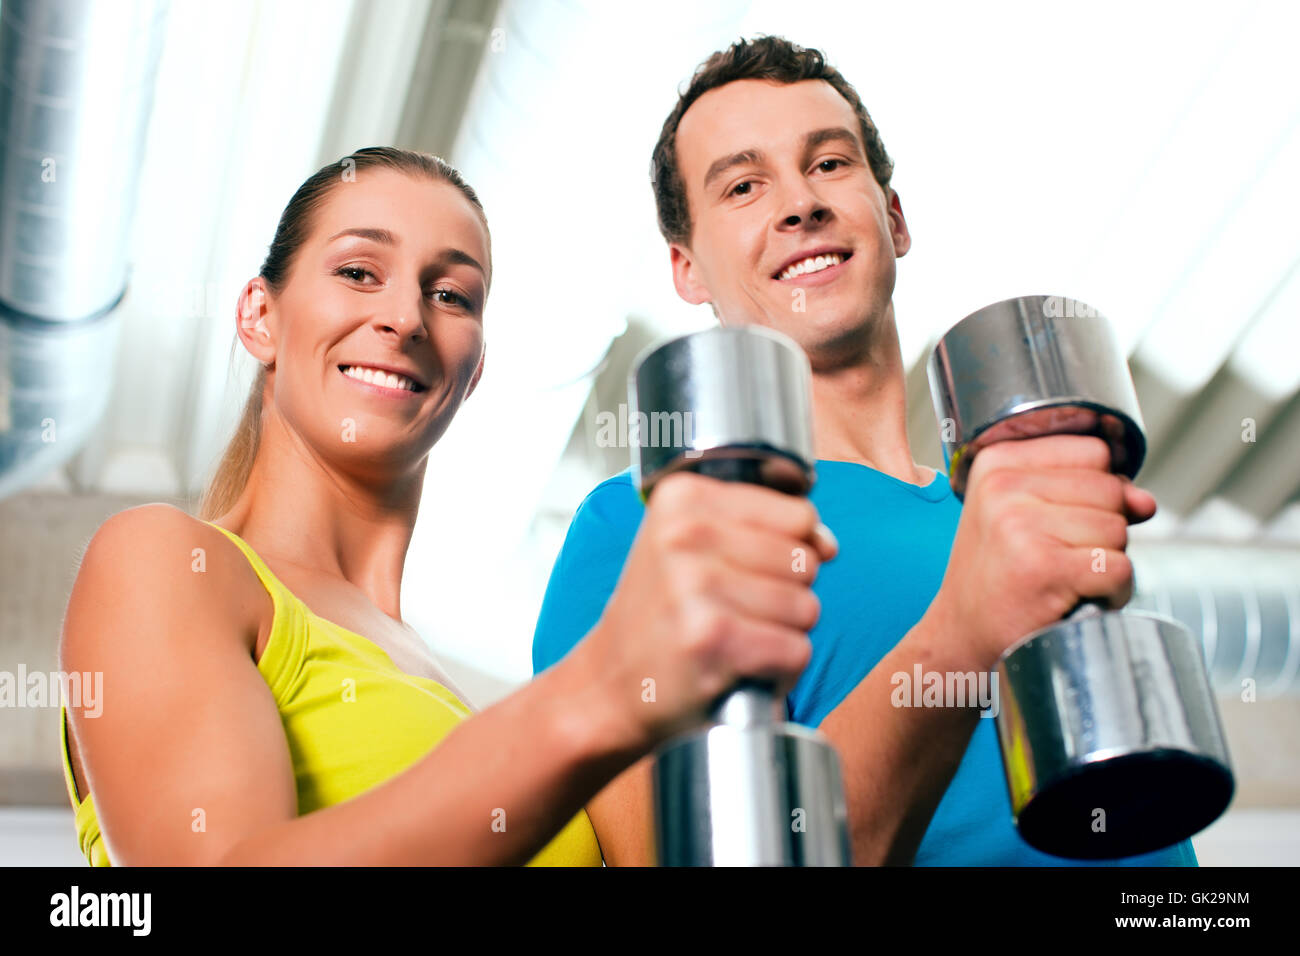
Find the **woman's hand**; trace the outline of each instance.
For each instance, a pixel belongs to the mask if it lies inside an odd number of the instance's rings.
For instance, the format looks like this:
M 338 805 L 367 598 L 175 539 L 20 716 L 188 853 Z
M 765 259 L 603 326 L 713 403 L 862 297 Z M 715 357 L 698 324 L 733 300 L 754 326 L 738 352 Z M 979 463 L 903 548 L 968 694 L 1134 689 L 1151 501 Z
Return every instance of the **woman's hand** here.
M 821 563 L 835 556 L 837 545 L 808 500 L 750 484 L 726 482 L 686 472 L 666 477 L 656 486 L 619 582 L 601 620 L 585 640 L 595 679 L 630 740 L 645 749 L 706 719 L 710 706 L 742 677 L 771 681 L 780 697 L 791 688 L 811 657 L 807 633 L 817 621 L 821 607 L 811 588 Z

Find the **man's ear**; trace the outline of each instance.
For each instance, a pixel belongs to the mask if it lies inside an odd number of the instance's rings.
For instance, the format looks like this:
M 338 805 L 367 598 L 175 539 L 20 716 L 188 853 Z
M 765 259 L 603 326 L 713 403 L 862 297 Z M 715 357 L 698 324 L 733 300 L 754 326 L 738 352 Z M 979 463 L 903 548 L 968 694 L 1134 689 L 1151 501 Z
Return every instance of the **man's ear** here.
M 890 186 L 888 192 L 890 206 L 889 210 L 890 222 L 896 257 L 901 257 L 909 251 L 911 243 L 909 231 L 903 213 L 897 192 Z
M 471 380 L 470 384 L 465 396 L 466 400 L 472 395 L 478 383 L 482 376 L 484 369 L 486 353 L 486 344 L 483 350 L 480 360 Z
M 268 320 L 269 313 L 268 296 L 265 280 L 259 276 L 249 280 L 241 292 L 237 305 L 237 334 L 247 349 L 263 366 L 270 367 L 275 359 L 275 345 Z
M 677 243 L 671 243 L 669 249 L 674 284 L 679 296 L 685 301 L 691 304 L 701 304 L 711 302 L 711 295 L 703 282 L 693 255 L 689 249 Z

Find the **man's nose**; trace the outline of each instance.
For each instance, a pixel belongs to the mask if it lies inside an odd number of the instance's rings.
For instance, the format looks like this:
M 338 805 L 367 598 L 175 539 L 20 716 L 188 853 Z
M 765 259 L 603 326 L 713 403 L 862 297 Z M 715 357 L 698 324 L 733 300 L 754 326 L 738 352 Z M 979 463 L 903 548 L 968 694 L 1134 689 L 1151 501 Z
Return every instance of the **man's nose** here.
M 778 228 L 788 230 L 823 224 L 831 217 L 830 208 L 807 183 L 802 182 L 789 188 L 783 198 L 778 221 Z

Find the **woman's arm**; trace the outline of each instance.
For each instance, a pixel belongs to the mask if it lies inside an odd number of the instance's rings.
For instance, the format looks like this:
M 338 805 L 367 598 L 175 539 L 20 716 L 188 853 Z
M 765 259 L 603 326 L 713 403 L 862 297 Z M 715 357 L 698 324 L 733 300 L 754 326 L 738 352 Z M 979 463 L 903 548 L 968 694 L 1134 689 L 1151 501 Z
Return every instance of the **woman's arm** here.
M 234 844 L 217 861 L 222 864 L 481 865 L 524 863 L 543 848 L 599 787 L 640 753 L 633 730 L 622 728 L 596 691 L 596 676 L 586 674 L 586 655 L 576 653 L 571 666 L 559 667 L 458 726 L 429 754 L 406 771 L 351 800 L 261 829 Z
M 350 800 L 298 817 L 291 759 L 277 707 L 250 653 L 270 598 L 242 583 L 220 532 L 166 505 L 131 509 L 106 521 L 88 546 L 67 610 L 61 650 L 63 670 L 103 672 L 102 714 L 93 718 L 70 706 L 68 712 L 111 860 L 126 865 L 225 864 L 513 864 L 533 857 L 603 785 L 665 738 L 701 723 L 716 696 L 745 676 L 772 680 L 784 693 L 806 665 L 810 649 L 806 635 L 820 609 L 810 589 L 818 561 L 833 555 L 809 502 L 766 489 L 683 474 L 662 481 L 603 618 L 565 660 L 501 702 L 464 722 L 410 769 Z M 792 572 L 789 554 L 808 548 L 808 569 Z M 194 562 L 200 547 L 210 556 L 201 571 Z
M 466 722 L 408 770 L 351 800 L 299 817 L 290 753 L 275 702 L 250 653 L 261 610 L 240 597 L 248 594 L 216 531 L 167 506 L 146 506 L 121 513 L 107 520 L 88 546 L 65 616 L 62 669 L 103 673 L 103 700 L 97 718 L 69 706 L 69 715 L 110 857 L 117 865 L 518 863 L 538 852 L 609 776 L 635 758 L 640 735 L 603 704 L 600 682 L 586 673 L 586 653 Z M 203 549 L 204 565 L 196 564 L 195 548 Z

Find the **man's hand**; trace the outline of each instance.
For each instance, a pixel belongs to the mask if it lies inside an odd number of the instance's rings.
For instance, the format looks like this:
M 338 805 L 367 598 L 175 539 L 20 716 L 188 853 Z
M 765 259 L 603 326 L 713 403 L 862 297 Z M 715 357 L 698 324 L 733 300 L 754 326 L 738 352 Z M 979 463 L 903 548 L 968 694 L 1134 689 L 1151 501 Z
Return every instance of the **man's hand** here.
M 1053 435 L 994 443 L 978 452 L 968 478 L 964 506 L 943 584 L 927 614 L 954 643 L 951 650 L 975 670 L 992 670 L 1003 651 L 1029 633 L 1058 621 L 1082 599 L 1095 599 L 1114 607 L 1124 606 L 1132 595 L 1132 568 L 1126 553 L 1128 524 L 1149 520 L 1157 509 L 1152 495 L 1111 472 L 1111 450 L 1101 438 L 1079 435 Z

